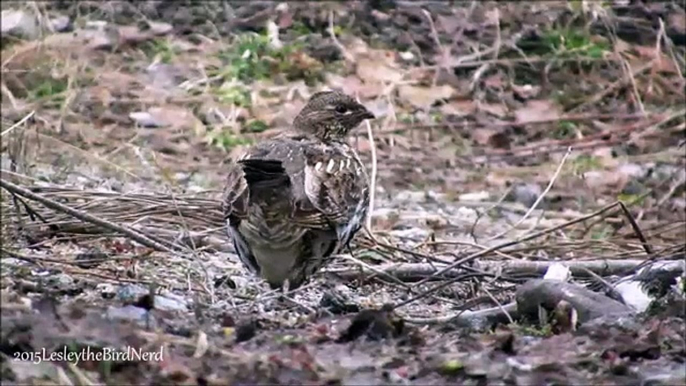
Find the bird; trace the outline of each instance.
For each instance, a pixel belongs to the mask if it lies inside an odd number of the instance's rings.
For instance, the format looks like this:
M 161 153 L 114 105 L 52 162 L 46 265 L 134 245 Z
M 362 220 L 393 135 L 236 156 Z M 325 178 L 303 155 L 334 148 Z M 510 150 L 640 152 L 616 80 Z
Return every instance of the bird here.
M 240 260 L 249 271 L 263 279 L 273 289 L 281 289 L 285 292 L 298 288 L 324 266 L 342 247 L 347 247 L 366 219 L 369 203 L 369 179 L 364 165 L 355 151 L 347 142 L 348 133 L 364 121 L 376 117 L 366 107 L 347 94 L 337 91 L 319 91 L 311 96 L 285 132 L 271 139 L 257 143 L 237 158 L 229 168 L 222 203 L 229 237 Z

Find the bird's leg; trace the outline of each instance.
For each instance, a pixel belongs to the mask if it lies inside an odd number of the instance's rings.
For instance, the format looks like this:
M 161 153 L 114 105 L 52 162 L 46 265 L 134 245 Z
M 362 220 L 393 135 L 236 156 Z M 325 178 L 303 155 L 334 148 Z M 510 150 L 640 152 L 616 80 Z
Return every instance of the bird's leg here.
M 282 295 L 285 296 L 286 296 L 289 291 L 290 284 L 290 280 L 288 279 L 287 279 L 283 282 L 282 287 Z
M 355 258 L 354 254 L 353 253 L 352 249 L 350 245 L 350 242 L 348 242 L 347 244 L 346 242 L 346 247 L 348 251 L 353 258 Z
M 286 279 L 282 284 L 280 289 L 272 287 L 275 293 L 275 297 L 273 300 L 273 306 L 278 309 L 284 306 L 288 302 L 287 295 L 289 291 L 290 287 L 290 280 Z

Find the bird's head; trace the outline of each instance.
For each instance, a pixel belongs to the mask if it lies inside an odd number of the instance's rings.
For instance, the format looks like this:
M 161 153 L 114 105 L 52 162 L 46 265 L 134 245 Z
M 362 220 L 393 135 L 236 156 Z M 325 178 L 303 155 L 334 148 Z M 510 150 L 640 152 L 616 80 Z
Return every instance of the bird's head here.
M 374 115 L 370 112 L 361 104 L 351 97 L 340 92 L 334 91 L 324 91 L 313 94 L 307 103 L 294 120 L 293 125 L 296 130 L 307 133 L 312 134 L 325 141 L 333 139 L 340 139 L 346 136 L 350 130 L 356 127 L 365 119 L 373 119 Z

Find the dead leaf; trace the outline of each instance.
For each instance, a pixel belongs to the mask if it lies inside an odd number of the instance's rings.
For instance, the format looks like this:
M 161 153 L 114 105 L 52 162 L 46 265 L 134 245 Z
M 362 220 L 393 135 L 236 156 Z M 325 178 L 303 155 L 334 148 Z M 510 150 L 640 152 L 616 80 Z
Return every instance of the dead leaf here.
M 501 104 L 495 104 L 483 103 L 478 105 L 479 109 L 497 117 L 502 118 L 506 117 L 507 116 L 507 112 L 505 107 Z
M 358 96 L 363 99 L 371 99 L 380 95 L 383 91 L 383 86 L 372 83 L 368 84 L 364 83 L 358 78 L 355 76 L 349 76 L 345 77 L 335 74 L 326 74 L 326 82 L 329 87 L 333 89 L 339 89 L 348 95 Z
M 133 44 L 142 42 L 152 38 L 153 34 L 147 31 L 141 31 L 138 26 L 121 26 L 117 27 L 119 39 L 119 44 Z
M 158 36 L 161 35 L 165 35 L 169 33 L 173 30 L 173 26 L 170 24 L 162 22 L 157 22 L 148 20 L 148 21 L 144 22 L 147 23 L 148 27 L 153 34 Z
M 668 74 L 680 74 L 674 62 L 665 56 L 661 54 L 659 59 L 656 60 L 653 67 L 655 71 Z
M 559 108 L 553 102 L 545 100 L 530 100 L 522 107 L 515 111 L 515 121 L 519 124 L 523 124 L 535 122 L 539 122 L 552 121 L 560 118 L 560 114 Z
M 458 100 L 454 101 L 451 101 L 440 106 L 440 110 L 442 115 L 448 115 L 463 116 L 473 114 L 476 110 L 476 106 L 473 100 Z
M 636 46 L 632 46 L 633 51 L 636 52 L 641 60 L 637 60 L 631 61 L 631 67 L 636 68 L 644 65 L 646 60 L 653 60 L 653 65 L 652 70 L 655 72 L 659 72 L 671 74 L 679 74 L 678 70 L 672 60 L 661 52 L 655 50 L 656 47 L 635 45 Z
M 625 41 L 621 39 L 617 38 L 614 44 L 614 48 L 616 52 L 620 53 L 629 51 L 631 49 L 631 45 Z
M 292 13 L 288 8 L 288 3 L 282 3 L 277 7 L 277 19 L 276 23 L 279 29 L 285 30 L 289 28 L 293 25 L 293 17 Z M 282 4 L 286 4 L 283 7 Z M 278 7 L 281 6 L 281 9 Z
M 252 117 L 265 123 L 266 125 L 271 126 L 276 119 L 277 119 L 280 114 L 279 109 L 263 105 L 258 105 L 250 107 L 250 112 Z
M 420 109 L 429 109 L 433 104 L 442 99 L 448 99 L 453 95 L 454 89 L 447 85 L 432 87 L 423 87 L 419 86 L 403 85 L 398 88 L 399 97 L 413 106 Z
M 370 151 L 371 147 L 371 145 L 367 138 L 361 137 L 357 138 L 354 144 L 353 145 L 359 153 L 366 153 Z
M 191 111 L 179 106 L 164 106 L 162 107 L 151 107 L 145 112 L 130 113 L 131 118 L 138 121 L 143 120 L 150 124 L 146 126 L 163 127 L 167 127 L 179 132 L 188 130 L 192 130 L 196 135 L 201 136 L 205 135 L 206 128 L 198 118 Z
M 279 112 L 270 125 L 276 128 L 281 127 L 286 127 L 291 125 L 294 118 L 300 111 L 304 106 L 305 102 L 299 99 L 295 99 L 289 102 L 286 102 L 279 106 Z
M 356 58 L 359 58 L 365 55 L 369 55 L 370 49 L 367 44 L 364 40 L 354 36 L 348 38 L 346 42 L 341 42 L 345 45 L 346 50 Z M 339 38 L 344 40 L 344 37 Z
M 463 26 L 465 22 L 462 18 L 451 15 L 451 17 L 445 16 L 438 14 L 435 18 L 435 22 L 437 30 L 451 36 L 458 32 L 459 29 Z
M 370 59 L 362 59 L 358 61 L 356 71 L 357 76 L 363 81 L 369 83 L 396 83 L 402 80 L 402 75 L 399 70 L 394 69 L 381 63 L 376 62 Z
M 684 11 L 680 11 L 682 12 L 678 12 L 670 13 L 667 17 L 667 29 L 672 30 L 674 34 L 678 34 L 683 35 L 686 33 L 686 15 Z
M 376 118 L 383 118 L 387 116 L 392 112 L 393 108 L 387 99 L 388 98 L 376 98 L 378 99 L 373 99 L 369 101 L 365 101 L 364 103 L 368 110 L 374 114 Z
M 524 85 L 520 86 L 512 84 L 512 89 L 516 96 L 523 100 L 528 100 L 536 97 L 540 93 L 541 87 L 539 86 L 533 86 L 529 84 Z
M 509 148 L 511 143 L 510 138 L 507 134 L 499 130 L 490 128 L 476 128 L 471 131 L 471 135 L 475 142 L 480 145 L 485 146 L 489 146 L 494 148 L 498 148 L 505 149 Z
M 503 87 L 505 82 L 504 81 L 503 76 L 501 73 L 497 73 L 492 75 L 485 78 L 483 82 L 485 87 L 499 89 Z
M 656 57 L 655 52 L 656 54 L 655 47 L 649 46 L 645 46 L 635 45 L 631 48 L 641 57 L 647 59 L 653 59 Z
M 397 83 L 403 79 L 403 74 L 402 70 L 395 61 L 395 52 L 384 50 L 369 50 L 357 58 L 356 74 L 364 83 Z

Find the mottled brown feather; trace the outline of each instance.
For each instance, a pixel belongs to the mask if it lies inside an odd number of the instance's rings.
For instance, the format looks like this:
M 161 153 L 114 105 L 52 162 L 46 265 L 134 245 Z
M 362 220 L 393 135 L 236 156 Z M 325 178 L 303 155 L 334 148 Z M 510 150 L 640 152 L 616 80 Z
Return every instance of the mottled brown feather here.
M 230 235 L 241 261 L 254 273 L 263 276 L 272 287 L 279 287 L 287 280 L 291 288 L 295 288 L 316 272 L 337 249 L 348 243 L 359 229 L 365 217 L 368 204 L 368 179 L 364 166 L 345 140 L 347 133 L 362 121 L 374 117 L 363 106 L 347 95 L 336 92 L 324 92 L 314 94 L 295 120 L 292 130 L 278 137 L 256 144 L 230 166 L 224 196 L 224 211 Z

